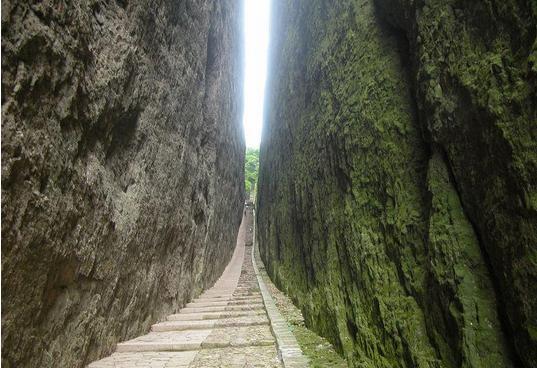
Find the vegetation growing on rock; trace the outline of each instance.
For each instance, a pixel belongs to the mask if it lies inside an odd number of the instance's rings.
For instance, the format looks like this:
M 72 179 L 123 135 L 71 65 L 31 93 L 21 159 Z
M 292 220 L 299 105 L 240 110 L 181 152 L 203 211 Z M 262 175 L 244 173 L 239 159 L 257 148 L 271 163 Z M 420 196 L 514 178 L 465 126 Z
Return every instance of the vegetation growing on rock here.
M 284 293 L 277 289 L 268 276 L 259 256 L 257 248 L 255 254 L 260 273 L 278 309 L 287 322 L 291 330 L 304 354 L 309 359 L 309 367 L 314 368 L 342 368 L 347 367 L 346 361 L 335 351 L 333 346 L 325 339 L 316 334 L 305 326 L 304 319 L 300 311 Z
M 537 10 L 533 1 L 498 1 L 470 2 L 453 0 L 419 3 L 402 0 L 367 0 L 330 2 L 319 0 L 274 3 L 272 11 L 274 35 L 272 41 L 268 91 L 257 204 L 260 252 L 269 274 L 279 288 L 287 292 L 302 311 L 307 324 L 335 344 L 354 367 L 532 367 L 537 365 L 537 283 L 537 206 L 537 136 L 535 46 Z

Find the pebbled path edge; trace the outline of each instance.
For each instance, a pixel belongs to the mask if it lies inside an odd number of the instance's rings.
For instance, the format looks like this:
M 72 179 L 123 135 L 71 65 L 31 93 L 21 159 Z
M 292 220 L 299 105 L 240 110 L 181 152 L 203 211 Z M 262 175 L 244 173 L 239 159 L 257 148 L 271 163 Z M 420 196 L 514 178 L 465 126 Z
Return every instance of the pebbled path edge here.
M 309 360 L 304 356 L 300 347 L 288 324 L 279 311 L 273 299 L 260 274 L 255 257 L 255 253 L 258 249 L 256 234 L 256 214 L 254 208 L 253 213 L 253 243 L 251 255 L 254 271 L 257 278 L 264 305 L 269 319 L 272 332 L 276 340 L 278 355 L 285 368 L 305 368 L 309 367 Z

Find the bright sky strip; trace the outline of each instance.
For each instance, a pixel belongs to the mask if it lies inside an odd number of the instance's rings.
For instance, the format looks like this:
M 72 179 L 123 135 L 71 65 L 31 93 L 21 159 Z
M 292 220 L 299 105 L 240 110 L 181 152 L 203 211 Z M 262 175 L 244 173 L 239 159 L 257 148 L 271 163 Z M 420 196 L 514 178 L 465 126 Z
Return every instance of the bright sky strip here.
M 260 144 L 263 119 L 263 108 L 265 85 L 267 70 L 267 54 L 269 35 L 269 24 L 270 0 L 244 0 L 244 19 L 245 61 L 244 88 L 244 101 L 243 124 L 246 142 L 247 147 L 258 148 Z

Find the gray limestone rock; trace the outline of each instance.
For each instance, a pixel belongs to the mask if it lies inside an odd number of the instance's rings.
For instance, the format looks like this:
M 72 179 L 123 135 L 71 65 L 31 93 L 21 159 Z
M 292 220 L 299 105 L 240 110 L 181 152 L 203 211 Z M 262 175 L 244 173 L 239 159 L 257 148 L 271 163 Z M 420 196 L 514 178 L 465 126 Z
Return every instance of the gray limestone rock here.
M 243 172 L 244 144 L 240 123 L 242 86 L 241 63 L 240 9 L 237 1 L 93 1 L 73 2 L 65 1 L 31 2 L 2 1 L 2 366 L 7 367 L 79 367 L 112 351 L 117 342 L 146 332 L 152 323 L 173 312 L 215 281 L 231 257 L 241 216 L 244 188 Z

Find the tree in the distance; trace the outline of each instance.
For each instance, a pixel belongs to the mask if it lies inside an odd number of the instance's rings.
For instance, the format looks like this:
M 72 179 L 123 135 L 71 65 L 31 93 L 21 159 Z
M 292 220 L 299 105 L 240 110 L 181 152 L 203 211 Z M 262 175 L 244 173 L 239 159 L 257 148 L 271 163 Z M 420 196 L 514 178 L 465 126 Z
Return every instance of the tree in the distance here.
M 259 160 L 259 150 L 254 148 L 247 148 L 245 158 L 245 182 L 246 198 L 251 199 L 255 197 L 257 180 L 258 176 Z

